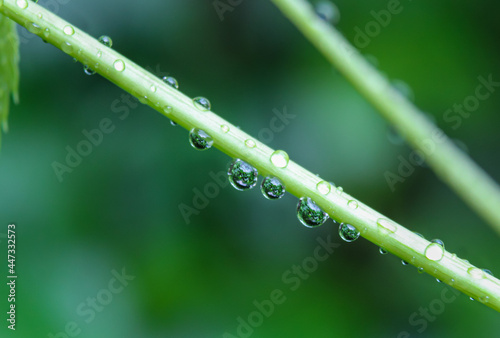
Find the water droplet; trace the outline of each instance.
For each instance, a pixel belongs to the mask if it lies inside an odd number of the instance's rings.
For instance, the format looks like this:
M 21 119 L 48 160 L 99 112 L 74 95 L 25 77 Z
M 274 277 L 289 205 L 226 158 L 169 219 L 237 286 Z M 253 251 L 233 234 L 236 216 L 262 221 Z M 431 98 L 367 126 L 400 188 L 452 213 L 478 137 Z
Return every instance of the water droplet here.
M 310 228 L 316 227 L 321 225 L 325 223 L 329 219 L 329 215 L 322 210 L 311 198 L 307 197 L 302 197 L 299 201 L 297 207 L 297 214 L 298 218 L 303 225 Z
M 255 148 L 256 146 L 256 145 L 255 141 L 251 139 L 247 139 L 245 142 L 245 145 L 249 148 Z
M 83 68 L 85 74 L 90 76 L 96 74 L 96 71 L 95 71 L 88 66 L 89 65 L 84 65 Z
M 113 66 L 115 70 L 121 72 L 125 70 L 125 64 L 122 60 L 118 59 L 119 60 L 114 61 Z
M 44 37 L 47 38 L 50 36 L 50 30 L 49 28 L 45 28 L 43 32 Z
M 424 273 L 424 268 L 422 267 L 418 267 L 417 269 L 418 273 Z
M 484 303 L 488 303 L 489 301 L 489 296 L 485 295 L 483 297 L 482 295 L 479 299 L 480 302 Z
M 168 77 L 166 76 L 162 78 L 162 81 L 170 86 L 175 89 L 178 89 L 179 87 L 178 81 L 173 77 Z
M 111 38 L 110 37 L 106 35 L 101 35 L 103 36 L 99 37 L 98 41 L 104 45 L 110 48 L 111 48 L 113 43 Z
M 381 247 L 379 249 L 379 253 L 383 255 L 387 254 L 389 252 L 387 251 Z
M 445 246 L 443 241 L 439 239 L 433 239 L 432 241 L 431 239 L 431 243 L 435 243 L 443 247 L 444 248 Z
M 352 242 L 359 238 L 360 234 L 360 232 L 352 225 L 344 223 L 341 223 L 339 227 L 339 234 L 342 239 L 347 242 Z
M 257 184 L 258 174 L 258 170 L 246 162 L 240 159 L 235 159 L 231 164 L 228 171 L 229 180 L 232 186 L 236 189 L 240 191 L 247 190 L 253 188 Z
M 403 81 L 398 79 L 393 79 L 392 84 L 393 88 L 403 96 L 409 100 L 412 101 L 414 100 L 414 94 L 412 89 L 407 83 Z
M 409 263 L 403 260 L 401 260 L 402 265 L 406 266 L 406 265 L 410 264 Z
M 32 33 L 35 34 L 40 34 L 42 32 L 42 28 L 37 24 L 36 23 L 32 23 L 27 25 L 27 30 Z
M 61 45 L 61 50 L 67 54 L 70 54 L 74 52 L 72 45 L 68 42 L 63 42 Z
M 287 153 L 285 151 L 281 150 L 277 150 L 272 153 L 272 154 L 270 158 L 271 163 L 275 166 L 279 168 L 286 168 L 289 162 L 289 157 Z
M 336 193 L 340 195 L 342 194 L 344 190 L 343 187 L 339 186 L 336 188 Z
M 265 198 L 272 200 L 275 199 L 279 199 L 283 197 L 285 193 L 285 187 L 284 185 L 278 178 L 274 177 L 267 177 L 263 179 L 261 186 L 261 191 Z
M 153 84 L 150 88 L 150 91 L 154 93 L 157 91 L 157 87 L 154 85 Z
M 395 233 L 397 229 L 395 224 L 391 221 L 387 219 L 383 218 L 379 218 L 377 221 L 377 224 L 382 232 L 387 234 L 391 233 Z
M 96 54 L 97 57 L 100 58 L 102 57 L 102 51 L 99 50 Z
M 486 269 L 483 269 L 481 270 L 488 274 L 492 276 L 495 276 L 493 274 L 490 270 Z
M 438 283 L 442 283 L 442 281 L 436 278 L 436 280 Z
M 197 97 L 193 99 L 193 102 L 196 108 L 202 111 L 207 111 L 211 110 L 211 105 L 210 101 L 206 98 L 202 97 Z
M 468 274 L 474 279 L 481 279 L 486 277 L 484 271 L 478 268 L 474 267 L 470 267 L 467 271 Z
M 413 233 L 420 237 L 425 239 L 425 237 L 421 234 L 417 232 L 415 232 Z
M 170 120 L 170 124 L 173 126 L 177 126 L 178 124 L 172 120 Z
M 228 133 L 230 129 L 227 125 L 221 125 L 221 131 L 224 133 Z
M 212 137 L 204 131 L 198 128 L 194 128 L 190 131 L 189 136 L 189 140 L 194 149 L 201 150 L 205 150 L 211 148 L 214 142 Z
M 472 301 L 474 301 L 476 300 L 472 297 L 468 298 Z
M 28 6 L 28 1 L 26 0 L 17 0 L 16 3 L 18 7 L 22 9 L 26 9 Z
M 171 114 L 173 112 L 173 108 L 170 106 L 165 106 L 163 109 L 163 111 L 167 114 Z
M 388 126 L 387 129 L 387 133 L 386 131 L 387 138 L 391 144 L 398 145 L 403 145 L 405 142 L 405 140 L 393 126 Z
M 424 252 L 425 255 L 427 259 L 434 261 L 438 261 L 442 259 L 444 255 L 444 247 L 437 243 L 430 243 L 426 248 Z
M 320 1 L 315 7 L 316 14 L 322 19 L 334 25 L 338 24 L 338 23 L 340 19 L 340 12 L 336 5 L 329 1 L 324 0 L 326 1 Z
M 75 32 L 74 28 L 71 26 L 70 25 L 66 25 L 63 29 L 64 34 L 69 35 L 67 36 L 72 36 Z
M 331 184 L 325 181 L 321 181 L 316 185 L 316 189 L 318 190 L 320 194 L 325 195 L 327 195 L 331 190 Z
M 354 210 L 358 208 L 358 202 L 355 200 L 349 200 L 347 204 L 349 208 L 350 207 L 351 209 L 355 209 Z

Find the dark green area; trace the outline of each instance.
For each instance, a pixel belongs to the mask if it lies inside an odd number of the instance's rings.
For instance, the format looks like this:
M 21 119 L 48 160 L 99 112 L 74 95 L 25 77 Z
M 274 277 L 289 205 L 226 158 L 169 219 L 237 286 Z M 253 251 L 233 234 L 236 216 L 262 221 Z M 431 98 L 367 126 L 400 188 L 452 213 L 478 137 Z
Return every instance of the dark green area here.
M 405 330 L 413 337 L 496 337 L 500 329 L 499 314 L 464 295 L 458 295 L 411 265 L 403 266 L 397 256 L 379 254 L 379 248 L 361 238 L 352 243 L 342 242 L 332 221 L 312 230 L 301 225 L 296 216 L 297 198 L 288 195 L 274 202 L 264 198 L 258 188 L 239 193 L 227 183 L 227 166 L 231 159 L 214 148 L 201 153 L 190 146 L 187 130 L 172 126 L 167 118 L 135 100 L 99 76 L 85 76 L 82 66 L 60 51 L 21 29 L 21 64 L 20 105 L 10 107 L 9 133 L 3 136 L 0 157 L 0 233 L 5 234 L 9 223 L 17 224 L 17 337 L 44 337 L 64 330 L 68 322 L 74 321 L 82 331 L 78 337 L 222 337 L 226 331 L 236 336 L 238 317 L 255 322 L 260 318 L 253 311 L 272 312 L 253 333 L 252 337 L 396 337 Z M 244 0 L 220 20 L 211 0 L 127 1 L 39 1 L 93 36 L 110 35 L 114 48 L 159 76 L 175 76 L 184 94 L 209 98 L 214 111 L 273 148 L 287 150 L 290 158 L 384 214 L 429 239 L 440 238 L 449 250 L 500 277 L 499 237 L 426 167 L 401 164 L 414 157 L 409 147 L 388 142 L 389 126 L 268 0 Z M 466 117 L 452 111 L 455 104 L 471 104 L 481 78 L 500 82 L 499 1 L 403 1 L 403 10 L 360 50 L 375 57 L 381 70 L 390 78 L 403 80 L 412 88 L 416 104 L 434 117 L 438 125 L 467 150 L 472 158 L 499 182 L 498 136 L 500 96 L 498 87 Z M 388 0 L 342 1 L 337 2 L 342 16 L 338 27 L 351 41 L 375 19 L 371 12 L 387 9 Z M 133 279 L 93 316 L 87 298 L 106 298 L 114 270 L 121 275 L 123 267 Z M 0 337 L 14 336 L 6 328 L 7 297 L 6 274 L 6 239 L 1 236 Z M 58 179 L 52 163 L 66 164 L 67 155 L 78 150 L 89 155 L 67 158 L 75 168 Z M 402 177 L 392 191 L 383 174 L 387 171 Z M 429 308 L 429 320 L 419 314 L 420 308 Z

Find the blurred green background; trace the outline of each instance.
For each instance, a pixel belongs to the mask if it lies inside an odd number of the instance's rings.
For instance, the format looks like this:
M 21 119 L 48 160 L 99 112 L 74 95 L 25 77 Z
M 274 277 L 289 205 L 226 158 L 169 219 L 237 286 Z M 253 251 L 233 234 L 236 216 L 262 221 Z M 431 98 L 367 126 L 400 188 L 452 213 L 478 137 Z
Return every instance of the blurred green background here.
M 331 221 L 317 229 L 307 229 L 298 222 L 295 212 L 297 199 L 289 195 L 278 201 L 265 201 L 258 188 L 241 193 L 226 185 L 186 224 L 178 205 L 193 205 L 194 188 L 203 191 L 212 180 L 210 173 L 225 172 L 229 158 L 217 150 L 198 152 L 189 147 L 187 132 L 147 106 L 138 104 L 123 121 L 111 106 L 125 93 L 99 76 L 87 76 L 71 58 L 22 28 L 20 104 L 11 108 L 10 132 L 4 136 L 0 158 L 0 233 L 5 234 L 9 223 L 17 224 L 17 337 L 63 337 L 67 325 L 81 337 L 223 337 L 226 332 L 237 337 L 238 317 L 256 324 L 251 337 L 497 337 L 500 327 L 498 313 L 462 294 L 446 304 L 440 300 L 446 286 L 411 266 L 403 266 L 396 256 L 379 254 L 378 247 L 361 238 L 354 243 L 343 243 Z M 116 50 L 160 76 L 176 76 L 185 95 L 209 97 L 214 111 L 254 136 L 269 125 L 276 109 L 296 115 L 282 131 L 275 133 L 269 147 L 285 149 L 294 161 L 342 187 L 353 196 L 427 238 L 442 238 L 448 250 L 500 276 L 499 237 L 426 167 L 420 167 L 392 192 L 383 176 L 386 171 L 397 173 L 400 157 L 408 159 L 412 151 L 407 145 L 393 143 L 389 126 L 269 1 L 243 0 L 220 18 L 211 0 L 127 1 L 39 0 L 47 7 L 93 36 L 111 35 Z M 479 76 L 500 80 L 498 0 L 449 1 L 400 1 L 403 8 L 361 52 L 377 59 L 379 69 L 392 79 L 402 79 L 413 89 L 416 104 L 433 116 L 439 126 L 465 146 L 472 158 L 500 182 L 498 147 L 500 93 L 494 93 L 456 129 L 442 117 L 445 111 L 474 93 Z M 97 128 L 104 117 L 112 120 L 115 129 L 59 183 L 52 166 L 54 161 L 64 163 L 68 146 L 74 149 L 85 138 L 81 131 Z M 341 14 L 339 29 L 353 42 L 356 27 L 362 29 L 375 18 L 369 13 L 387 8 L 388 0 L 338 1 Z M 326 240 L 329 235 L 338 246 L 295 290 L 282 276 L 314 254 L 318 237 Z M 267 316 L 257 315 L 254 301 L 265 302 L 276 288 L 287 298 Z M 120 292 L 110 293 L 109 284 L 124 268 L 130 279 Z M 6 328 L 7 286 L 1 282 L 2 337 L 12 334 Z M 1 258 L 6 256 L 6 239 L 0 237 Z M 418 312 L 431 306 L 428 319 Z M 98 299 L 94 311 L 88 302 Z

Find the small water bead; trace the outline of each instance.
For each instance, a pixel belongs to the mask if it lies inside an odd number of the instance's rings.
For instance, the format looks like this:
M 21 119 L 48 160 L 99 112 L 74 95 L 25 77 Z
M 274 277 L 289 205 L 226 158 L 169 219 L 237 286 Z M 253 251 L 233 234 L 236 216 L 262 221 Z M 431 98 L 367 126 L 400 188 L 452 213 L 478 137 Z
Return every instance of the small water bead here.
M 355 200 L 349 200 L 347 204 L 349 208 L 354 209 L 354 210 L 358 208 L 358 202 Z
M 173 112 L 173 108 L 170 106 L 165 106 L 163 109 L 163 111 L 167 114 L 171 114 Z
M 205 150 L 211 148 L 214 142 L 212 137 L 204 131 L 198 128 L 194 128 L 190 131 L 189 135 L 189 139 L 190 143 L 193 147 L 194 148 L 198 150 Z
M 417 269 L 418 273 L 424 273 L 424 268 L 422 267 L 418 267 Z
M 267 176 L 269 177 L 264 178 L 261 184 L 261 191 L 264 197 L 271 200 L 278 199 L 282 198 L 284 196 L 285 192 L 285 188 L 284 184 L 277 178 L 275 177 L 271 177 Z
M 285 151 L 281 150 L 277 150 L 272 153 L 272 154 L 270 158 L 271 163 L 275 166 L 279 168 L 286 168 L 288 165 L 289 161 L 289 157 L 287 153 Z
M 391 143 L 395 145 L 403 145 L 405 142 L 405 140 L 393 126 L 389 126 L 388 125 L 386 134 L 389 141 Z
M 478 268 L 474 267 L 470 267 L 467 271 L 468 274 L 474 279 L 479 279 L 486 278 L 485 273 L 484 271 Z
M 83 68 L 85 74 L 90 76 L 96 74 L 96 71 L 95 71 L 88 66 L 89 65 L 84 65 Z
M 444 255 L 444 245 L 442 246 L 441 244 L 435 243 L 430 243 L 426 248 L 424 252 L 425 257 L 430 260 L 433 261 L 438 261 L 442 259 Z
M 486 269 L 483 269 L 481 270 L 488 274 L 492 276 L 495 276 L 493 274 L 490 270 Z
M 343 187 L 339 186 L 336 188 L 336 192 L 339 196 L 340 195 L 342 194 L 344 190 Z
M 154 93 L 157 91 L 157 87 L 154 85 L 153 84 L 150 88 L 150 91 Z
M 28 1 L 26 0 L 17 0 L 16 3 L 17 6 L 22 9 L 26 9 L 28 6 Z
M 179 87 L 178 81 L 173 77 L 168 77 L 166 76 L 162 78 L 162 81 L 170 86 L 175 89 L 178 89 Z
M 480 302 L 484 303 L 488 303 L 489 299 L 489 296 L 485 295 L 486 296 L 481 296 L 479 299 Z
M 50 35 L 50 30 L 49 28 L 45 28 L 43 32 L 44 37 L 48 38 Z
M 98 41 L 104 45 L 110 48 L 111 48 L 113 43 L 111 38 L 110 37 L 106 35 L 101 35 L 103 36 L 99 37 Z
M 240 191 L 248 190 L 252 188 L 257 184 L 258 174 L 258 170 L 246 162 L 240 159 L 235 159 L 231 164 L 228 171 L 229 180 L 232 186 L 236 189 Z
M 445 246 L 443 241 L 439 239 L 433 239 L 432 241 L 431 239 L 431 243 L 435 243 L 443 247 L 444 248 Z
M 338 23 L 340 19 L 340 12 L 336 5 L 329 1 L 323 0 L 318 3 L 315 7 L 315 11 L 318 16 L 322 19 L 334 25 L 338 24 Z
M 436 278 L 436 280 L 438 283 L 442 283 L 442 281 Z
M 331 184 L 325 181 L 321 181 L 316 185 L 316 189 L 323 195 L 327 195 L 331 190 Z
M 468 298 L 472 301 L 474 301 L 476 300 L 472 297 Z
M 102 51 L 99 50 L 96 54 L 97 57 L 100 58 L 102 57 Z
M 405 82 L 401 80 L 397 79 L 396 79 L 392 81 L 392 84 L 393 88 L 403 96 L 409 100 L 412 101 L 414 100 L 414 93 L 411 87 Z
M 377 224 L 380 229 L 383 232 L 388 234 L 389 233 L 395 233 L 397 229 L 395 224 L 391 221 L 387 219 L 383 218 L 379 218 L 377 221 Z
M 299 201 L 297 207 L 297 216 L 300 222 L 306 227 L 311 228 L 319 226 L 325 223 L 329 219 L 329 215 L 322 210 L 311 198 L 307 197 L 302 197 Z
M 344 223 L 341 223 L 339 227 L 339 234 L 342 239 L 347 242 L 352 242 L 359 238 L 360 234 L 360 232 L 352 225 Z
M 69 42 L 63 42 L 61 45 L 61 50 L 67 54 L 70 54 L 74 52 L 73 47 Z
M 37 24 L 36 23 L 32 23 L 28 25 L 27 26 L 27 30 L 32 33 L 35 34 L 40 34 L 42 32 L 42 28 Z
M 406 266 L 406 265 L 410 264 L 409 263 L 403 260 L 401 260 L 402 265 Z
M 206 98 L 202 97 L 197 97 L 193 99 L 193 102 L 196 108 L 202 111 L 207 111 L 211 110 L 211 105 L 210 101 Z
M 227 125 L 221 125 L 221 131 L 224 133 L 228 133 L 230 129 Z
M 387 254 L 389 252 L 381 247 L 379 249 L 379 253 L 383 255 Z
M 425 239 L 425 237 L 421 234 L 417 232 L 414 232 L 414 234 L 418 235 L 420 237 Z
M 70 36 L 74 35 L 75 31 L 73 27 L 69 25 L 66 25 L 63 29 L 64 34 L 65 34 L 69 36 Z
M 170 120 L 170 124 L 173 126 L 177 126 L 178 124 L 172 120 Z
M 255 141 L 251 139 L 247 139 L 245 142 L 245 145 L 249 148 L 255 148 L 256 146 L 256 145 Z
M 119 60 L 114 61 L 113 66 L 115 70 L 121 72 L 125 70 L 125 64 L 122 60 L 118 59 Z

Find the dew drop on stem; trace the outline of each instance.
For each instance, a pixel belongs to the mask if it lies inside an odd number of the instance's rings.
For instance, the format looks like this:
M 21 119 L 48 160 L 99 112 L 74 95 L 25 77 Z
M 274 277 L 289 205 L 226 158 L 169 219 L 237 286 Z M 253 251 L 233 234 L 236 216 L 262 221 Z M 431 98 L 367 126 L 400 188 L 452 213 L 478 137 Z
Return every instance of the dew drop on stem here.
M 263 179 L 261 185 L 261 191 L 264 197 L 271 200 L 279 199 L 283 197 L 285 193 L 285 187 L 283 183 L 277 178 L 268 176 Z
M 189 139 L 191 146 L 197 150 L 206 150 L 211 148 L 214 142 L 212 137 L 207 133 L 201 129 L 198 128 L 194 128 L 190 131 L 189 135 Z
M 229 181 L 234 188 L 240 191 L 244 191 L 253 188 L 257 184 L 258 174 L 257 169 L 252 166 L 248 163 L 240 159 L 235 159 L 230 165 L 228 172 Z
M 360 232 L 353 225 L 345 223 L 341 223 L 339 227 L 339 234 L 342 239 L 347 242 L 352 242 L 359 238 L 360 234 Z
M 302 197 L 299 201 L 297 207 L 297 216 L 300 222 L 305 226 L 311 228 L 319 226 L 325 223 L 329 219 L 329 215 L 320 208 L 311 198 L 307 197 Z

